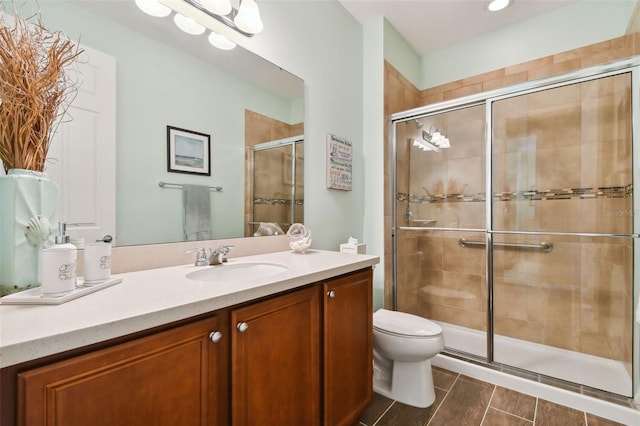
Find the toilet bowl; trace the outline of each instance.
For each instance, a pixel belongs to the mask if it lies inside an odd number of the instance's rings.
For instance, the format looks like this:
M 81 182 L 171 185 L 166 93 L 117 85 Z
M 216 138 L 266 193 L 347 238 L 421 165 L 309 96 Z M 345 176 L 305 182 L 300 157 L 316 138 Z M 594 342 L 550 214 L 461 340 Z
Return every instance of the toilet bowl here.
M 444 340 L 441 327 L 437 324 L 425 318 L 411 314 L 383 309 L 379 309 L 373 314 L 374 373 L 373 382 L 374 392 L 408 405 L 424 408 L 434 403 L 435 395 L 430 360 L 444 348 Z

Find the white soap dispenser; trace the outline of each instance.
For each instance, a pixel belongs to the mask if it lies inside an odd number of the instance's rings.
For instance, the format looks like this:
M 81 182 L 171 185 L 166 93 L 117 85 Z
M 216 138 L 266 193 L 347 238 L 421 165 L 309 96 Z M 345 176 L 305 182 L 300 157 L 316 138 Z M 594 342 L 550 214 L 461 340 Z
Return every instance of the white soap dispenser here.
M 42 296 L 47 297 L 60 297 L 74 290 L 76 286 L 77 272 L 77 247 L 69 243 L 69 237 L 66 233 L 66 223 L 59 223 L 59 235 L 55 236 L 55 245 L 40 250 L 39 268 Z

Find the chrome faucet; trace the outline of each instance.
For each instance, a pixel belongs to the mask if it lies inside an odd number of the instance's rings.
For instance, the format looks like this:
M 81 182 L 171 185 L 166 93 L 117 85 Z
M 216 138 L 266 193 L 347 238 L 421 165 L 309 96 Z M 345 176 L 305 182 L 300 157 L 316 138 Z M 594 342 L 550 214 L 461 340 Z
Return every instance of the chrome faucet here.
M 196 261 L 195 262 L 195 266 L 200 266 L 219 265 L 228 260 L 225 257 L 230 251 L 234 246 L 224 246 L 224 245 L 212 250 L 208 259 L 204 248 L 198 248 L 190 249 L 185 252 L 190 253 L 197 253 Z
M 196 248 L 192 249 L 186 250 L 187 253 L 193 253 L 193 252 L 197 253 L 196 261 L 195 262 L 195 266 L 207 266 L 211 263 L 209 263 L 209 259 L 207 259 L 206 253 L 204 248 Z
M 224 245 L 212 250 L 208 260 L 209 265 L 219 265 L 228 260 L 225 257 L 230 251 L 233 246 L 226 246 Z

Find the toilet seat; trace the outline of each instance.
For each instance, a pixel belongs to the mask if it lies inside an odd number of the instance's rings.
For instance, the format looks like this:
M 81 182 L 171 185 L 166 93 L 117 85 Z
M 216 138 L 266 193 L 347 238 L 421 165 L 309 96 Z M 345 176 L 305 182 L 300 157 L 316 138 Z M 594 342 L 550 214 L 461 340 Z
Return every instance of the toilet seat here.
M 378 331 L 387 334 L 412 338 L 427 338 L 436 336 L 442 333 L 442 329 L 438 324 L 423 317 L 402 312 L 392 311 L 384 309 L 380 309 L 373 314 L 373 328 Z

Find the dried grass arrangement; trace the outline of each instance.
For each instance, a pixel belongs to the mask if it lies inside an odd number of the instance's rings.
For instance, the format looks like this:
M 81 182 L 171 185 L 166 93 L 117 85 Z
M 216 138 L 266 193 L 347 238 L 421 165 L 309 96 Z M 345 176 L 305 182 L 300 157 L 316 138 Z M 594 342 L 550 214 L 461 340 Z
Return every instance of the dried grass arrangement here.
M 72 64 L 83 51 L 61 33 L 47 30 L 42 24 L 40 13 L 27 18 L 20 17 L 14 5 L 14 21 L 9 25 L 7 15 L 0 16 L 0 158 L 6 170 L 18 168 L 42 172 L 55 128 L 77 92 L 77 87 L 66 72 L 65 68 Z

